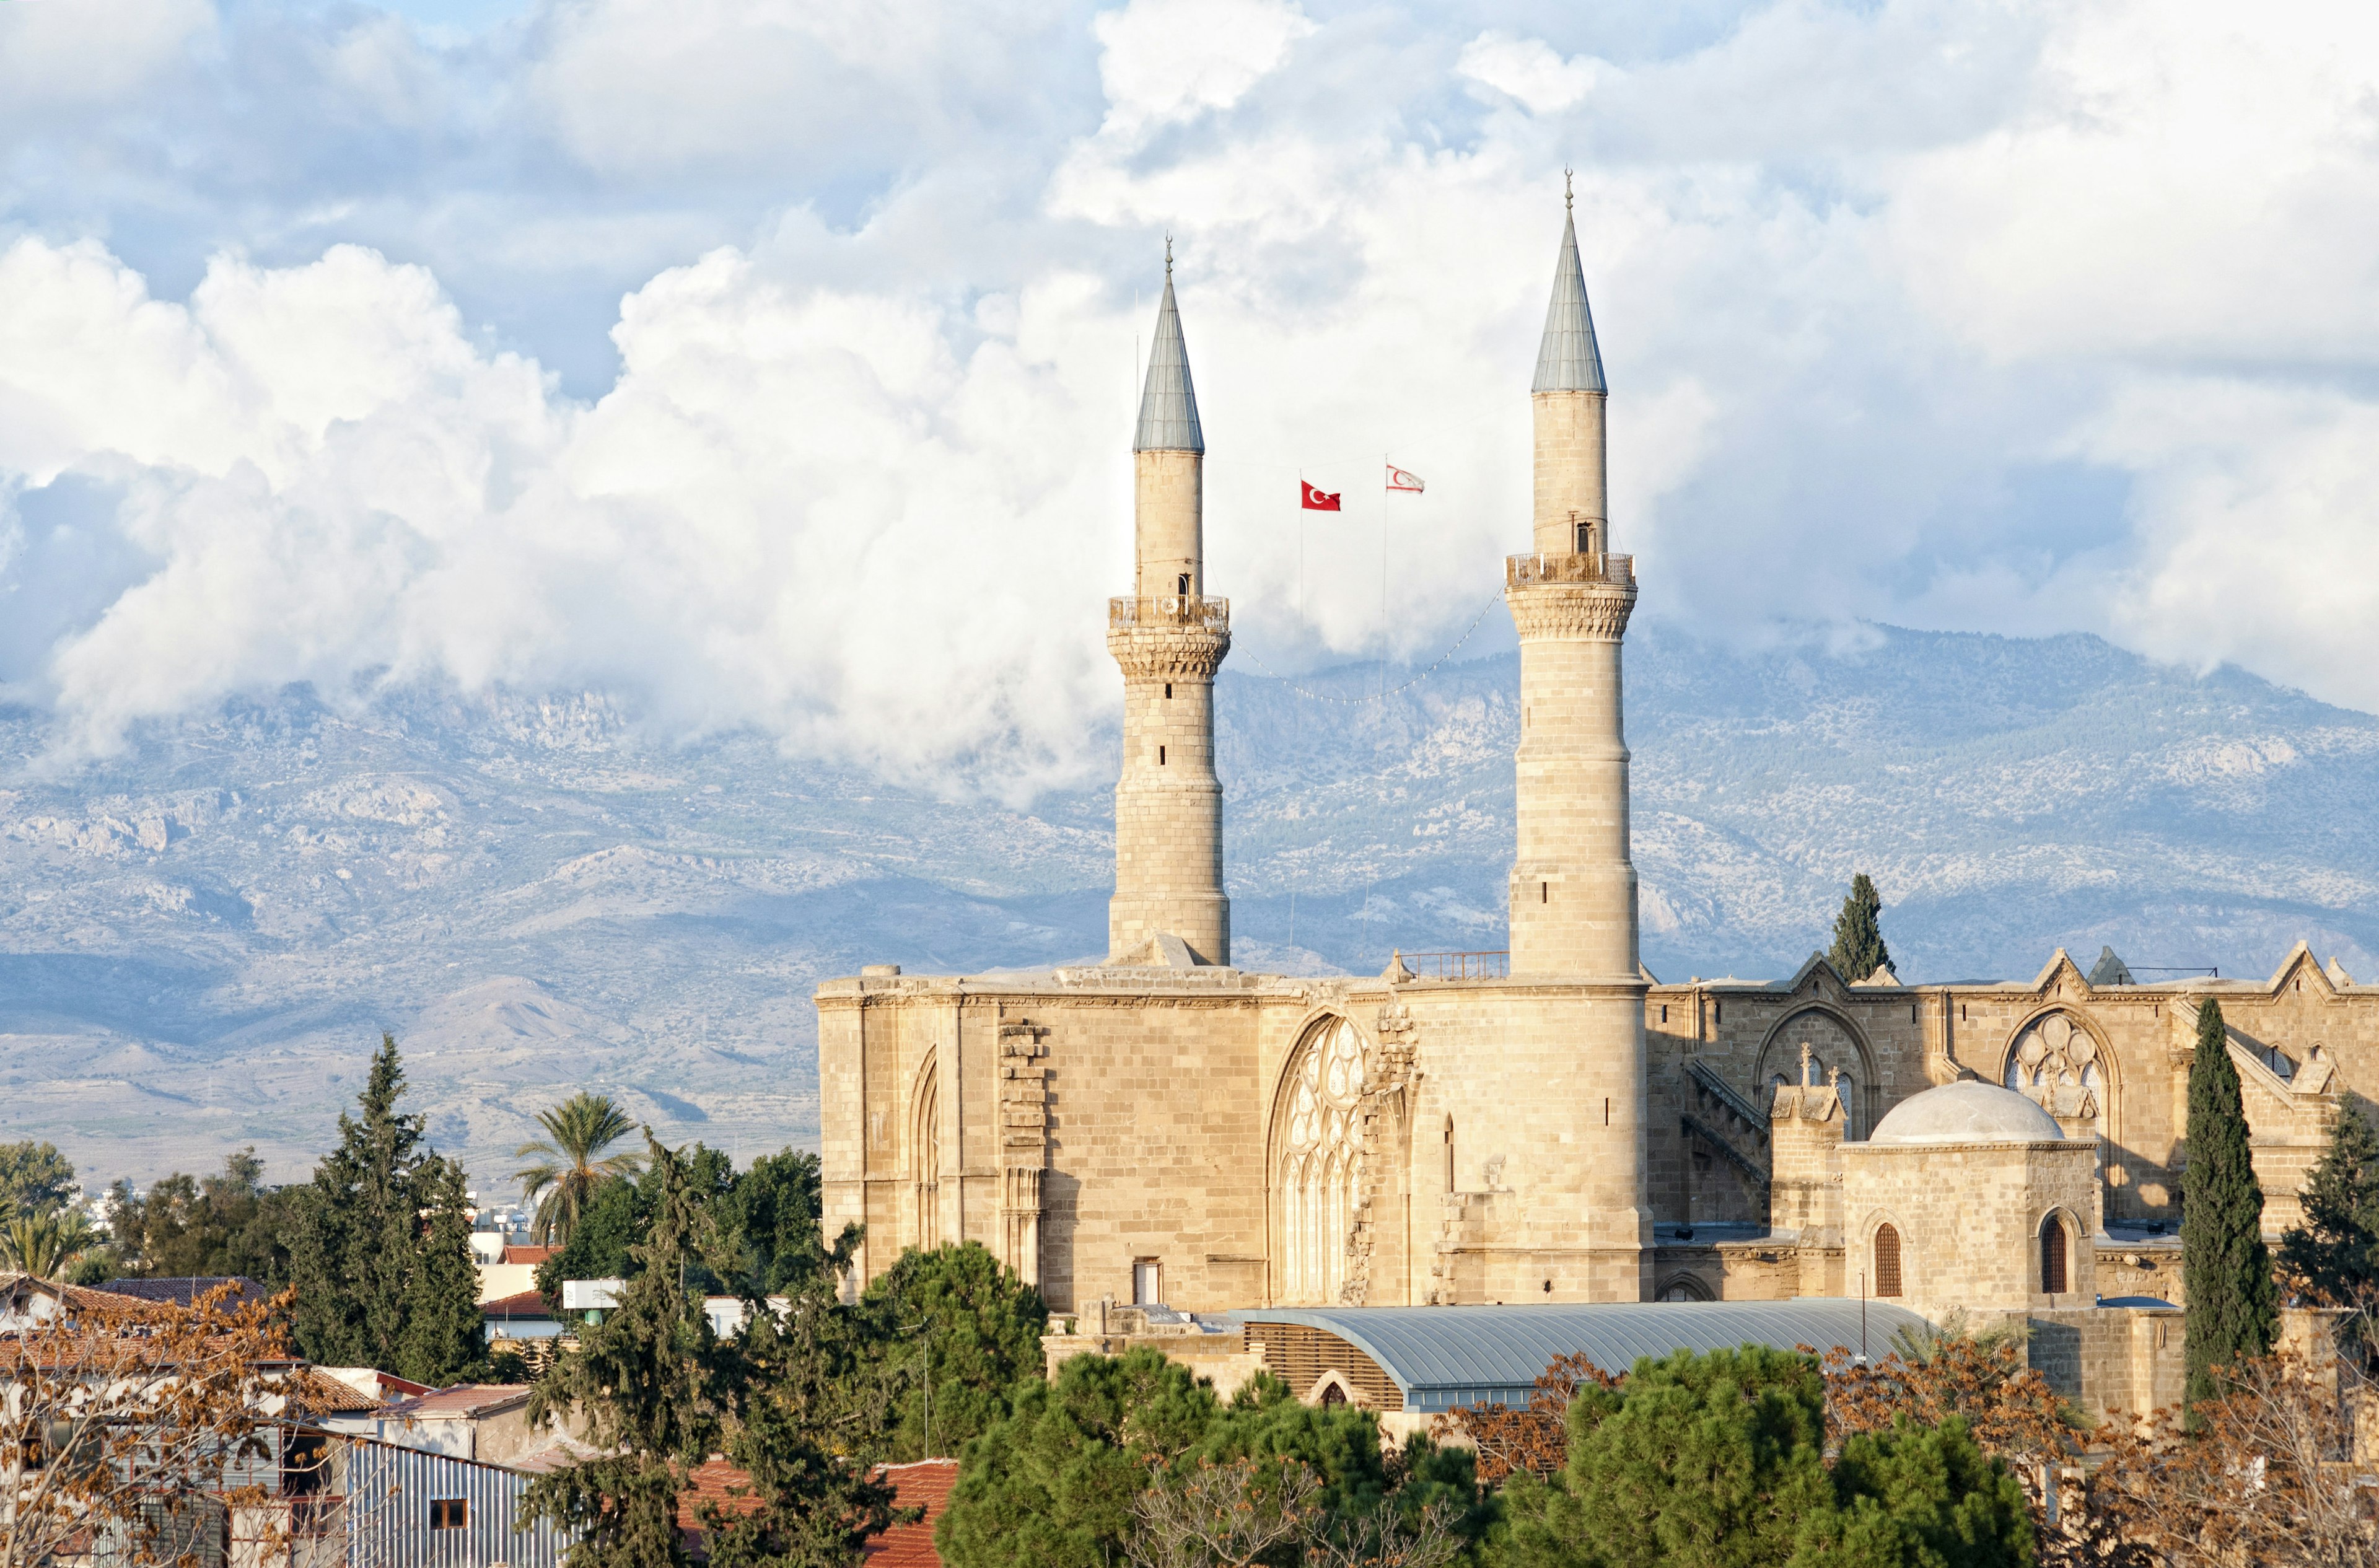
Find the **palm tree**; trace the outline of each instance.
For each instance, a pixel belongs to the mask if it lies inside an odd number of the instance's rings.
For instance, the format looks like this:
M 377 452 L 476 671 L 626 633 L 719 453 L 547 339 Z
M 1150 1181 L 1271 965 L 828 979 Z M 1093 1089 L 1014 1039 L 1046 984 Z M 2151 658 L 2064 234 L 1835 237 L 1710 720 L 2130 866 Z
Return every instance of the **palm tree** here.
M 594 1190 L 611 1176 L 634 1176 L 642 1170 L 643 1156 L 629 1152 L 598 1158 L 601 1151 L 628 1133 L 634 1125 L 608 1097 L 582 1091 L 562 1104 L 537 1116 L 548 1138 L 522 1145 L 515 1152 L 521 1156 L 544 1156 L 540 1163 L 514 1173 L 525 1183 L 525 1199 L 537 1204 L 530 1236 L 537 1244 L 565 1245 Z
M 46 1280 L 60 1280 L 69 1267 L 92 1248 L 99 1237 L 85 1216 L 78 1210 L 59 1209 L 45 1214 L 21 1213 L 0 1228 L 0 1263 Z

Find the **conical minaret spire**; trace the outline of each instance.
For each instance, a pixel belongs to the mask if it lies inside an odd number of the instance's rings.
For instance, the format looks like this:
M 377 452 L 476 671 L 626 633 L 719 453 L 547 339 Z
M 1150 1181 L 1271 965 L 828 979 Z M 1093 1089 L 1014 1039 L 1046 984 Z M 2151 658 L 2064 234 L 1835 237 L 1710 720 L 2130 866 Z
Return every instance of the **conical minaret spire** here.
M 1203 454 L 1205 448 L 1172 279 L 1172 259 L 1167 239 L 1165 280 L 1134 440 L 1134 452 L 1177 451 Z
M 1604 413 L 1607 388 L 1580 263 L 1573 211 L 1565 216 L 1553 287 L 1531 390 L 1535 427 L 1534 549 L 1540 554 L 1601 553 L 1609 551 Z
M 1229 908 L 1222 887 L 1221 790 L 1214 770 L 1213 681 L 1229 645 L 1227 600 L 1205 596 L 1202 558 L 1202 464 L 1205 448 L 1173 283 L 1169 239 L 1165 281 L 1135 436 L 1135 581 L 1133 597 L 1110 600 L 1109 646 L 1126 679 L 1123 759 L 1116 806 L 1117 883 L 1110 907 L 1110 963 L 1221 964 L 1229 962 Z
M 1565 222 L 1553 286 L 1531 392 L 1578 392 L 1600 393 L 1608 392 L 1577 249 L 1573 209 Z

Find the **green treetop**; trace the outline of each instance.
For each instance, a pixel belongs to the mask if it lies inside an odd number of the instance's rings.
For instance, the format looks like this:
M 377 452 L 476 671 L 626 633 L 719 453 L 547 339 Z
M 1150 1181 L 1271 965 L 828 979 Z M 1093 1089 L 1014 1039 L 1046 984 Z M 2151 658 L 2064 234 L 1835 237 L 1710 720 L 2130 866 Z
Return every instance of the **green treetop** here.
M 2020 1485 L 2004 1466 L 1985 1457 L 1959 1417 L 1933 1429 L 1907 1424 L 1850 1439 L 1831 1466 L 1824 1459 L 1824 1381 L 1815 1357 L 1748 1345 L 1742 1349 L 1642 1359 L 1618 1389 L 1581 1386 L 1570 1405 L 1568 1465 L 1549 1483 L 1517 1472 L 1504 1492 L 1510 1525 L 1491 1553 L 1501 1568 L 1653 1568 L 1657 1565 L 1860 1565 L 1864 1568 L 2013 1568 L 2032 1561 L 2033 1537 Z
M 611 1176 L 633 1176 L 642 1168 L 643 1157 L 628 1151 L 607 1155 L 601 1152 L 634 1130 L 634 1125 L 609 1097 L 582 1091 L 560 1105 L 537 1114 L 547 1138 L 522 1144 L 515 1152 L 521 1157 L 537 1157 L 537 1163 L 514 1173 L 524 1183 L 525 1199 L 537 1204 L 530 1237 L 537 1244 L 565 1244 L 594 1193 Z
M 1866 873 L 1855 874 L 1852 887 L 1835 923 L 1830 959 L 1838 973 L 1848 983 L 1863 982 L 1890 960 L 1879 925 L 1880 899 L 1873 882 Z
M 2182 1224 L 2187 1381 L 2183 1398 L 2190 1406 L 2220 1393 L 2214 1369 L 2270 1352 L 2276 1326 L 2276 1291 L 2270 1260 L 2261 1232 L 2263 1194 L 2252 1165 L 2239 1076 L 2227 1049 L 2227 1031 L 2218 1001 L 2209 997 L 2200 1006 L 2198 1035 L 2189 1074 Z
M 957 1454 L 967 1441 L 1008 1417 L 1009 1390 L 1021 1379 L 1043 1375 L 1041 1338 L 1049 1314 L 1037 1290 L 1024 1284 L 978 1242 L 970 1241 L 924 1251 L 910 1249 L 868 1286 L 859 1308 L 872 1349 L 870 1372 L 896 1417 L 879 1457 L 891 1463 Z
M 311 1187 L 296 1192 L 287 1229 L 290 1281 L 297 1288 L 293 1327 L 302 1353 L 320 1364 L 378 1367 L 417 1381 L 443 1383 L 475 1369 L 483 1348 L 477 1336 L 455 1332 L 466 1312 L 476 1312 L 477 1277 L 469 1255 L 461 1170 L 426 1145 L 423 1117 L 398 1112 L 405 1083 L 396 1042 L 384 1033 L 355 1116 L 340 1116 L 341 1142 L 318 1164 Z
M 2371 1316 L 2379 1307 L 2379 1135 L 2350 1100 L 2340 1104 L 2325 1153 L 2309 1173 L 2301 1192 L 2303 1224 L 2283 1234 L 2278 1256 L 2281 1271 L 2318 1304 L 2354 1310 L 2367 1348 Z
M 43 1216 L 64 1205 L 77 1191 L 74 1168 L 52 1143 L 25 1141 L 0 1144 L 0 1224 L 21 1214 Z

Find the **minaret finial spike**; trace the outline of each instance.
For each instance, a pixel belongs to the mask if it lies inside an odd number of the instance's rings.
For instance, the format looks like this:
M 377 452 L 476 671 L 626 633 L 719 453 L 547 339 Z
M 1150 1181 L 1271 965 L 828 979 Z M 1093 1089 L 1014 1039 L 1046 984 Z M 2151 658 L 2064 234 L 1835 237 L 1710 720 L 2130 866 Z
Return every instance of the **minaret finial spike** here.
M 1169 280 L 1173 271 L 1172 237 L 1168 232 L 1165 238 L 1165 262 L 1166 274 Z
M 1574 211 L 1574 192 L 1572 184 L 1574 170 L 1564 166 L 1564 197 L 1565 211 Z

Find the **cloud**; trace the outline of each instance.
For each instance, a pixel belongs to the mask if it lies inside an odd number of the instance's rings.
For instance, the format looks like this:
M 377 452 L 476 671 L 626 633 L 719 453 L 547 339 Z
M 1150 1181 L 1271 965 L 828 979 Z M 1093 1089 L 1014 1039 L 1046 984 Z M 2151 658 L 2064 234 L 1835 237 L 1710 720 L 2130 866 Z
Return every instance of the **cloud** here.
M 1132 0 L 1124 8 L 1099 14 L 1093 28 L 1102 46 L 1098 73 L 1109 107 L 1105 128 L 1111 134 L 1131 134 L 1234 106 L 1256 83 L 1284 65 L 1293 45 L 1318 30 L 1298 7 L 1273 0 Z
M 1117 8 L 784 6 L 555 0 L 514 24 L 435 36 L 368 10 L 259 18 L 163 6 L 122 13 L 139 39 L 75 108 L 86 178 L 64 178 L 65 144 L 16 126 L 0 308 L 0 598 L 22 607 L 0 647 L 11 692 L 56 706 L 94 750 L 145 718 L 298 679 L 335 693 L 415 677 L 621 689 L 668 726 L 760 726 L 793 747 L 1009 794 L 1096 775 L 1117 691 L 1097 605 L 1128 577 L 1129 419 L 1167 231 L 1209 438 L 1209 581 L 1234 598 L 1239 657 L 1272 668 L 1341 656 L 1431 656 L 1490 604 L 1528 507 L 1527 380 L 1552 267 L 1566 163 L 1611 380 L 1615 532 L 1638 555 L 1647 614 L 1746 638 L 1880 620 L 2039 632 L 2080 626 L 2192 663 L 2230 657 L 2334 700 L 2376 707 L 2373 275 L 2379 263 L 2379 37 L 2361 20 L 2278 6 L 2247 36 L 2215 6 L 1753 5 L 1693 36 L 1622 40 L 1590 18 L 1549 32 L 1421 9 L 1312 17 L 1272 0 L 1137 0 Z M 1290 504 L 1299 474 L 1348 493 L 1348 513 L 1316 520 Z M 1383 457 L 1428 476 L 1426 497 L 1381 494 Z M 188 128 L 169 151 L 147 102 Z
M 1568 109 L 1583 100 L 1600 80 L 1614 73 L 1606 63 L 1588 57 L 1564 60 L 1544 40 L 1517 38 L 1506 32 L 1488 31 L 1470 41 L 1462 50 L 1456 66 L 1460 74 L 1516 101 L 1533 114 L 1548 114 Z

